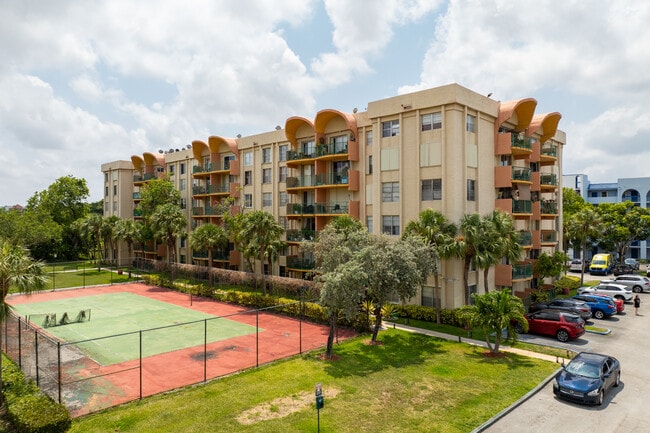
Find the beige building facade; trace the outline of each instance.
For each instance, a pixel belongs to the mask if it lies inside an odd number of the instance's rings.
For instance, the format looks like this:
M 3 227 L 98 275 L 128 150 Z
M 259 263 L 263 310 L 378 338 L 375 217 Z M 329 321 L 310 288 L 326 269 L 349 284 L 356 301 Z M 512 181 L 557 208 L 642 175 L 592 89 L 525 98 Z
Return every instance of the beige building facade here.
M 221 223 L 221 204 L 230 197 L 243 212 L 260 209 L 271 213 L 286 230 L 287 250 L 267 273 L 298 278 L 307 278 L 314 265 L 312 258 L 300 252 L 299 242 L 311 239 L 334 217 L 345 214 L 355 217 L 365 224 L 371 232 L 399 236 L 408 222 L 417 219 L 420 212 L 429 208 L 442 213 L 452 222 L 458 223 L 465 214 L 488 214 L 497 208 L 513 215 L 526 255 L 520 262 L 499 264 L 489 271 L 490 288 L 511 287 L 516 294 L 524 295 L 534 284 L 532 265 L 542 251 L 552 253 L 562 244 L 561 197 L 561 157 L 566 135 L 558 129 L 560 113 L 535 113 L 537 102 L 531 98 L 501 102 L 453 84 L 367 103 L 367 111 L 347 113 L 329 109 L 320 110 L 313 119 L 294 115 L 272 131 L 244 137 L 211 136 L 204 140 L 196 140 L 182 149 L 172 149 L 132 156 L 130 161 L 117 161 L 101 165 L 105 181 L 105 216 L 116 215 L 123 218 L 140 218 L 138 204 L 140 188 L 151 178 L 169 177 L 180 192 L 188 220 L 188 233 L 202 223 Z M 460 260 L 447 260 L 442 265 L 440 306 L 452 308 L 464 305 L 463 269 Z M 213 266 L 244 270 L 241 254 L 230 249 L 213 253 Z M 207 253 L 191 251 L 186 240 L 179 240 L 177 256 L 181 262 L 207 265 Z M 432 279 L 411 302 L 424 305 L 435 305 Z M 471 290 L 482 294 L 482 274 L 473 269 L 470 273 Z M 165 254 L 163 246 L 151 245 L 144 250 L 145 257 L 160 258 Z M 125 248 L 114 253 L 124 259 Z M 262 266 L 258 261 L 255 271 L 262 272 Z

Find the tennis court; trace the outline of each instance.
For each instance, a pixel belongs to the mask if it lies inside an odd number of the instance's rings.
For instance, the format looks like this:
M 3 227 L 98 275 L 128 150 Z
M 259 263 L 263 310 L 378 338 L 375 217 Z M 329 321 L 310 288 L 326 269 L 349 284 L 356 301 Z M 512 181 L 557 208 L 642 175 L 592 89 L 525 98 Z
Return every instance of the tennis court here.
M 327 327 L 272 313 L 273 309 L 259 311 L 199 298 L 162 288 L 133 283 L 129 284 L 47 292 L 29 296 L 12 296 L 7 300 L 22 317 L 31 319 L 30 324 L 25 320 L 6 321 L 3 348 L 39 386 L 56 400 L 65 404 L 75 417 L 136 399 L 204 381 L 324 346 L 328 335 Z M 347 338 L 353 333 L 341 329 L 339 339 Z M 56 317 L 56 321 L 45 323 L 45 317 Z

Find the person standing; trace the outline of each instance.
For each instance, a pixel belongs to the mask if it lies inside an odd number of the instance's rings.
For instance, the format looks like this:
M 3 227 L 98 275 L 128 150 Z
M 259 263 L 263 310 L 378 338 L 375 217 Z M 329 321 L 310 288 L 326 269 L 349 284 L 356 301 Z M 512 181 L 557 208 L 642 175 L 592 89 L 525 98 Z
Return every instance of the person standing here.
M 639 314 L 640 302 L 640 298 L 638 294 L 637 294 L 634 299 L 634 301 L 635 315 L 638 316 Z

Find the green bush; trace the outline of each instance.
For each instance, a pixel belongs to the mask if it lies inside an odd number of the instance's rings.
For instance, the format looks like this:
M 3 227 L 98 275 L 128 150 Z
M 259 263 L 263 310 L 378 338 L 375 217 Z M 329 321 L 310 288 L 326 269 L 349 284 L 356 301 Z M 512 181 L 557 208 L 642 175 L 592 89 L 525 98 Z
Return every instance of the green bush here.
M 68 412 L 64 406 L 55 402 L 49 397 L 40 391 L 34 382 L 30 380 L 26 380 L 21 370 L 11 361 L 3 356 L 2 365 L 3 390 L 7 402 L 8 410 L 7 417 L 17 433 L 57 433 L 67 431 L 71 425 L 71 419 Z
M 573 276 L 566 275 L 559 279 L 554 282 L 554 286 L 558 289 L 567 288 L 572 289 L 576 289 L 580 287 L 580 278 Z
M 436 310 L 432 307 L 413 305 L 401 305 L 397 307 L 398 316 L 402 318 L 419 320 L 431 322 L 436 322 Z M 441 309 L 440 315 L 441 319 L 441 324 L 444 324 L 453 326 L 462 327 L 463 323 L 457 314 L 457 310 L 447 309 Z

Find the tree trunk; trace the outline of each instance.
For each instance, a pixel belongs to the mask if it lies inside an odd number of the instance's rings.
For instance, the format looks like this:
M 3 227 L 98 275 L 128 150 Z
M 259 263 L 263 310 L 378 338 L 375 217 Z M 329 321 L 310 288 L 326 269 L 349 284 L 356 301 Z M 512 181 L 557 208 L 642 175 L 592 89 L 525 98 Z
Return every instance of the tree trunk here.
M 485 293 L 489 293 L 488 279 L 489 269 L 491 268 L 488 268 L 484 269 L 484 287 Z
M 435 272 L 437 273 L 434 273 L 434 283 L 435 287 L 434 289 L 436 298 L 435 303 L 436 301 L 436 323 L 439 324 L 441 323 L 441 308 L 440 304 L 441 300 L 440 293 L 441 295 L 441 289 L 439 283 L 439 273 Z
M 337 312 L 332 312 L 330 316 L 330 320 L 329 333 L 327 341 L 326 353 L 325 355 L 327 359 L 331 359 L 332 355 L 333 348 L 333 344 L 336 333 L 337 321 Z
M 376 342 L 377 340 L 378 333 L 381 327 L 382 321 L 381 306 L 377 306 L 375 309 L 375 325 L 373 331 L 371 342 Z
M 464 264 L 464 281 L 465 301 L 465 305 L 469 305 L 470 294 L 469 293 L 469 287 L 468 280 L 469 274 L 470 262 L 469 258 L 466 258 Z

